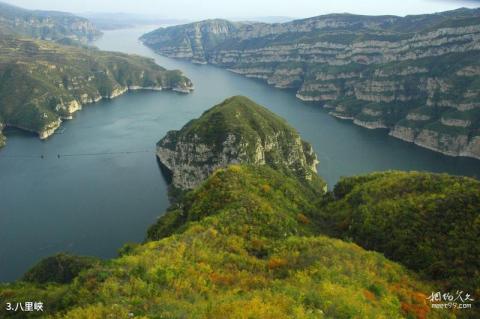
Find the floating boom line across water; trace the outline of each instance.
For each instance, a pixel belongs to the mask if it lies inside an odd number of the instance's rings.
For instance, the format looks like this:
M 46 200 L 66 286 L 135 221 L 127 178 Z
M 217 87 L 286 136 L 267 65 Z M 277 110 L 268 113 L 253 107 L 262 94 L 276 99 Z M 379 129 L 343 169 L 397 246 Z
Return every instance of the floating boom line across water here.
M 44 159 L 54 157 L 58 159 L 65 157 L 95 157 L 111 155 L 129 155 L 145 153 L 150 153 L 154 154 L 155 152 L 151 150 L 138 150 L 134 151 L 129 151 L 109 152 L 87 153 L 83 153 L 61 154 L 51 155 L 49 156 L 44 154 L 34 155 L 0 155 L 0 159 L 5 158 L 19 159 L 24 158 L 40 159 Z

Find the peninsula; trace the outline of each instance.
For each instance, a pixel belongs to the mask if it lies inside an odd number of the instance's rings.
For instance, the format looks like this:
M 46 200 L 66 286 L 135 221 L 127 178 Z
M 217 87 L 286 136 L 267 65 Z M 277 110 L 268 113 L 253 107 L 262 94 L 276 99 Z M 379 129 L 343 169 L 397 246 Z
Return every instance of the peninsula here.
M 215 171 L 220 168 L 224 168 L 231 164 L 238 164 L 267 165 L 277 170 L 292 173 L 300 179 L 311 182 L 318 180 L 316 165 L 318 161 L 312 146 L 301 139 L 297 131 L 288 125 L 286 121 L 246 97 L 236 96 L 228 99 L 206 111 L 200 118 L 189 122 L 179 131 L 170 131 L 157 145 L 157 155 L 161 163 L 171 177 L 173 186 L 181 190 L 190 190 L 196 188 Z
M 169 71 L 159 66 L 151 59 L 119 53 L 104 52 L 92 47 L 71 46 L 61 45 L 48 41 L 21 38 L 11 35 L 0 36 L 0 132 L 5 127 L 14 127 L 35 133 L 44 140 L 54 133 L 64 119 L 73 119 L 74 113 L 80 110 L 83 105 L 96 102 L 102 99 L 112 99 L 131 90 L 172 90 L 188 94 L 193 88 L 192 82 L 179 71 Z M 5 143 L 4 137 L 0 137 L 0 145 Z

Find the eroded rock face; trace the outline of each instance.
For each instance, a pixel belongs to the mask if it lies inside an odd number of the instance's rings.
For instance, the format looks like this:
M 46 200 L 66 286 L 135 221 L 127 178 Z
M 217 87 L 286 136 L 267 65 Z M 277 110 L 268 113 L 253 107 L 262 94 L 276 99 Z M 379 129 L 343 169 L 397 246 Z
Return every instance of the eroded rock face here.
M 4 146 L 5 146 L 6 142 L 6 139 L 2 132 L 5 126 L 4 124 L 0 122 L 0 148 Z
M 165 56 L 218 65 L 248 77 L 262 79 L 274 87 L 296 89 L 296 96 L 301 100 L 328 104 L 332 109 L 331 114 L 342 119 L 352 119 L 355 124 L 370 128 L 387 128 L 391 135 L 409 141 L 420 140 L 415 144 L 453 156 L 465 156 L 480 157 L 475 148 L 469 146 L 480 133 L 478 129 L 480 121 L 480 89 L 477 83 L 480 76 L 480 9 L 461 9 L 453 11 L 429 15 L 400 17 L 374 17 L 347 15 L 329 15 L 280 24 L 248 23 L 232 23 L 223 20 L 207 21 L 157 30 L 142 37 L 143 42 Z
M 58 117 L 55 117 L 41 129 L 33 132 L 38 133 L 40 139 L 46 139 L 53 135 L 60 126 L 63 120 L 69 120 L 73 119 L 75 113 L 81 110 L 83 105 L 95 103 L 105 99 L 114 99 L 130 91 L 147 90 L 159 91 L 166 90 L 172 90 L 181 93 L 188 94 L 193 90 L 193 86 L 189 81 L 177 86 L 171 87 L 152 86 L 152 87 L 135 86 L 127 87 L 120 87 L 114 88 L 111 92 L 106 95 L 102 96 L 97 92 L 92 96 L 85 94 L 80 96 L 79 100 L 72 100 L 68 102 L 62 102 L 55 107 L 55 111 L 62 115 Z M 11 125 L 28 131 L 32 131 L 30 128 L 17 125 Z
M 46 139 L 52 135 L 53 135 L 55 131 L 59 128 L 62 122 L 61 119 L 56 119 L 48 124 L 41 130 L 38 132 L 40 140 L 41 139 Z
M 171 174 L 173 186 L 179 189 L 186 190 L 195 188 L 217 169 L 233 164 L 241 163 L 257 165 L 269 165 L 278 169 L 285 169 L 306 180 L 311 180 L 316 174 L 317 157 L 311 145 L 301 139 L 297 132 L 279 117 L 245 97 L 233 97 L 207 111 L 200 118 L 189 123 L 179 131 L 170 131 L 157 145 L 157 155 L 161 163 Z
M 472 157 L 475 158 L 480 159 L 480 135 L 478 136 L 470 137 L 468 145 L 462 150 L 462 156 Z
M 1 2 L 0 5 L 0 27 L 2 31 L 35 38 L 39 38 L 47 40 L 62 40 L 66 39 L 83 42 L 91 41 L 101 36 L 102 33 L 88 20 L 68 13 L 48 11 L 32 10 L 28 10 Z
M 423 147 L 437 151 L 439 151 L 445 154 L 455 156 L 460 155 L 463 149 L 465 149 L 468 144 L 468 136 L 464 135 L 456 135 L 444 134 L 431 130 L 424 129 L 419 133 L 415 139 L 414 143 Z
M 403 140 L 431 150 L 436 151 L 449 156 L 462 156 L 480 159 L 480 135 L 469 136 L 460 132 L 454 134 L 450 133 L 443 133 L 433 129 L 421 128 L 415 128 L 398 124 L 390 131 L 390 135 Z
M 41 139 L 47 139 L 60 125 L 62 120 L 72 119 L 75 113 L 81 110 L 83 105 L 117 97 L 131 90 L 173 90 L 188 94 L 193 88 L 193 83 L 178 70 L 167 70 L 156 64 L 153 60 L 132 55 L 94 50 L 71 46 L 61 46 L 51 42 L 6 35 L 0 38 L 0 80 L 0 119 L 6 125 L 37 133 Z

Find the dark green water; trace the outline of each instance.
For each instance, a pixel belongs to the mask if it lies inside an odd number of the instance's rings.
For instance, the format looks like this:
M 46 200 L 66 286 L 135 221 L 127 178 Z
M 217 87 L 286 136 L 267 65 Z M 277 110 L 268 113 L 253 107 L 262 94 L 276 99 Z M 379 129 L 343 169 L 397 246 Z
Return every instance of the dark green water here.
M 164 67 L 181 69 L 195 82 L 196 90 L 192 95 L 183 95 L 170 92 L 139 92 L 128 94 L 115 100 L 87 106 L 65 125 L 65 133 L 55 135 L 47 141 L 41 141 L 28 133 L 9 132 L 7 147 L 0 151 L 0 281 L 13 281 L 40 258 L 61 251 L 112 258 L 124 243 L 143 240 L 147 228 L 168 206 L 166 187 L 154 155 L 155 144 L 168 130 L 177 129 L 191 119 L 199 116 L 204 110 L 230 96 L 240 94 L 248 96 L 285 118 L 300 131 L 304 139 L 312 143 L 320 158 L 319 173 L 332 185 L 342 176 L 389 169 L 424 170 L 480 177 L 480 161 L 450 158 L 389 137 L 383 132 L 367 130 L 333 118 L 317 106 L 300 102 L 292 93 L 272 88 L 258 81 L 248 79 L 211 66 L 194 65 L 157 56 L 136 40 L 143 32 L 150 31 L 144 28 L 106 32 L 105 36 L 96 43 L 101 49 L 121 51 L 153 57 Z M 87 156 L 66 156 L 62 155 L 122 152 L 146 151 L 142 153 Z M 17 156 L 38 156 L 33 158 Z

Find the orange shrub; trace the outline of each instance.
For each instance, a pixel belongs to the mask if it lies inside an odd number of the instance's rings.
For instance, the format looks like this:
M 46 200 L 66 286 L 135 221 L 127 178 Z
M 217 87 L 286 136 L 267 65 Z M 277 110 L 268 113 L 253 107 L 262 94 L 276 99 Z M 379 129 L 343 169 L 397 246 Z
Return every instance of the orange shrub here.
M 268 261 L 268 268 L 270 269 L 274 269 L 283 267 L 287 265 L 288 265 L 288 260 L 284 258 L 274 258 L 276 257 L 272 258 Z
M 232 275 L 222 274 L 220 274 L 215 272 L 211 274 L 210 275 L 210 279 L 214 284 L 224 286 L 229 286 L 233 284 L 235 280 L 233 276 Z
M 365 298 L 368 300 L 373 302 L 376 301 L 376 296 L 371 292 L 367 290 L 365 290 L 364 293 Z
M 426 319 L 429 311 L 430 310 L 428 306 L 424 305 L 416 305 L 407 303 L 403 303 L 402 302 L 401 307 L 404 313 L 418 319 Z
M 301 213 L 300 212 L 297 216 L 297 220 L 301 223 L 307 225 L 305 224 L 310 224 L 310 219 L 308 217 Z

